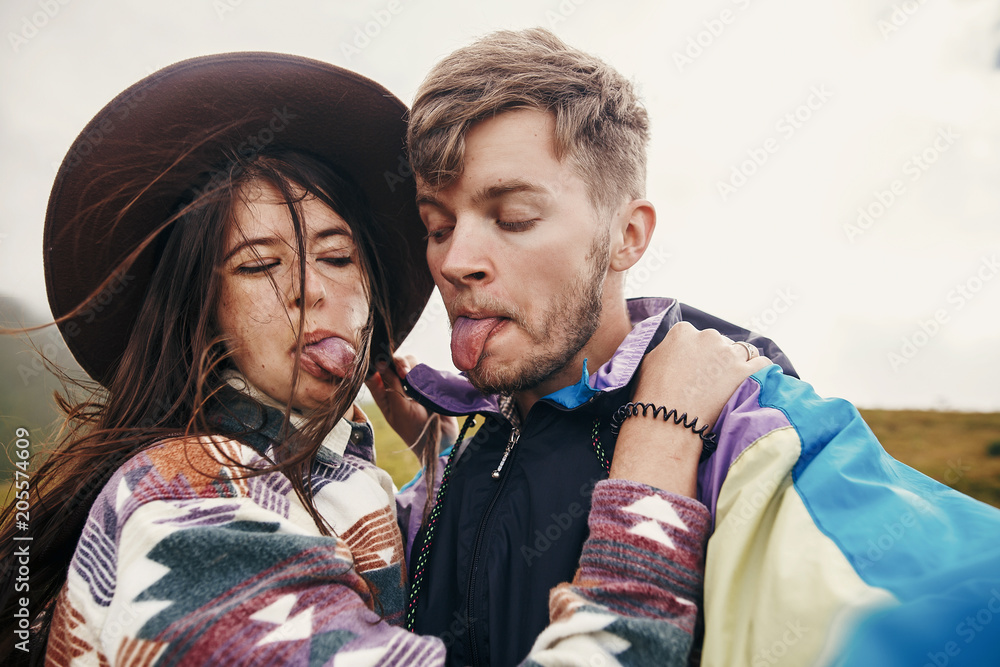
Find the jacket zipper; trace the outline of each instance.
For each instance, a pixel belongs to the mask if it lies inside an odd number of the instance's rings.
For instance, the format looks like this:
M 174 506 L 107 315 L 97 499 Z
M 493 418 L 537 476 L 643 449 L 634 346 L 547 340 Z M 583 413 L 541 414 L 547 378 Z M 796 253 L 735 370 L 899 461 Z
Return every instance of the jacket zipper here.
M 480 665 L 473 612 L 474 593 L 478 571 L 478 565 L 484 533 L 493 509 L 496 504 L 505 484 L 506 476 L 502 476 L 500 481 L 480 524 L 477 534 L 473 554 L 472 565 L 469 583 L 467 602 L 467 612 L 466 616 L 469 620 L 469 636 L 473 665 Z M 502 458 L 493 475 L 494 479 L 500 476 L 499 474 L 518 441 L 520 436 L 520 430 L 512 427 L 507 447 Z
M 503 455 L 496 469 L 492 472 L 491 477 L 494 479 L 499 479 L 501 471 L 513 448 L 519 439 L 520 431 L 516 428 L 512 428 L 508 443 Z

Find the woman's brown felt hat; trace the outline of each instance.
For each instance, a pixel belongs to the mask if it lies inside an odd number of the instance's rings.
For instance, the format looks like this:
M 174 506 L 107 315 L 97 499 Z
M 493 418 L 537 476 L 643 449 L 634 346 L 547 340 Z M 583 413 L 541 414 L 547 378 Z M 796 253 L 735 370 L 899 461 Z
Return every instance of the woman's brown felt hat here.
M 44 234 L 44 265 L 49 303 L 55 319 L 88 302 L 80 313 L 58 325 L 72 353 L 89 376 L 104 384 L 114 375 L 157 262 L 158 244 L 150 244 L 132 265 L 95 295 L 96 291 L 130 253 L 175 211 L 182 197 L 205 175 L 205 164 L 218 162 L 222 146 L 253 152 L 266 147 L 308 151 L 348 174 L 361 189 L 374 210 L 376 257 L 386 272 L 392 316 L 393 350 L 413 327 L 434 286 L 426 263 L 424 229 L 415 206 L 415 186 L 404 155 L 407 107 L 378 83 L 334 65 L 293 55 L 262 52 L 243 52 L 196 57 L 167 67 L 134 84 L 103 108 L 74 141 L 58 172 L 48 204 Z M 373 360 L 390 349 L 382 326 L 377 326 L 371 354 Z M 192 142 L 211 128 L 226 127 L 214 140 Z M 115 216 L 130 202 L 125 215 L 115 222 Z

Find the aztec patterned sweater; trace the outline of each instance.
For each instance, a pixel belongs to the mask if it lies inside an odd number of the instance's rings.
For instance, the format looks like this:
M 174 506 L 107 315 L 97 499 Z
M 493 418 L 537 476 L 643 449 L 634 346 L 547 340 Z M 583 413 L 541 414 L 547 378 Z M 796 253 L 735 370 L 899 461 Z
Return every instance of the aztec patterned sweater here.
M 131 459 L 117 471 L 93 505 L 55 609 L 46 657 L 48 665 L 209 665 L 444 664 L 445 646 L 443 639 L 412 634 L 400 627 L 407 591 L 404 556 L 390 477 L 376 466 L 369 424 L 341 421 L 326 439 L 311 470 L 316 507 L 334 529 L 336 537 L 322 536 L 285 477 L 277 472 L 247 478 L 244 467 L 259 465 L 271 451 L 281 418 L 279 411 L 254 404 L 255 417 L 243 411 L 227 433 L 256 428 L 256 438 L 175 438 L 156 445 Z M 589 535 L 575 580 L 551 591 L 551 626 L 536 640 L 528 664 L 686 664 L 700 598 L 705 542 L 711 518 L 706 507 L 696 501 L 629 482 L 605 480 L 596 486 Z

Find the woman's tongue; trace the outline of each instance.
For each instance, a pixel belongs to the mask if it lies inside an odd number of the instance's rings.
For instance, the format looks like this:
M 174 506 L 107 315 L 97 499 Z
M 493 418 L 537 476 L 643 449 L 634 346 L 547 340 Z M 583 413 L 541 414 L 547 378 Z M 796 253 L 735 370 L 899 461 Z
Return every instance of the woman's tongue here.
M 482 354 L 485 343 L 489 335 L 496 326 L 500 324 L 502 318 L 494 317 L 479 319 L 473 319 L 465 317 L 457 317 L 452 328 L 451 348 L 453 362 L 460 371 L 467 371 L 473 369 L 477 364 Z
M 352 346 L 344 340 L 338 337 L 328 337 L 314 344 L 304 346 L 302 354 L 310 359 L 317 365 L 333 375 L 340 377 L 345 377 L 351 372 L 356 356 L 356 352 Z

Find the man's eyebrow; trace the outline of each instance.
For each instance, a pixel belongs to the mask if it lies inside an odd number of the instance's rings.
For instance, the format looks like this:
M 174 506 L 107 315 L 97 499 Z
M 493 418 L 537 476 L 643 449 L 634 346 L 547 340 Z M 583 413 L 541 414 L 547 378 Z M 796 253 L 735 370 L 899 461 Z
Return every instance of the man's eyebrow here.
M 476 205 L 480 205 L 488 201 L 502 197 L 508 194 L 524 192 L 531 194 L 544 194 L 548 192 L 545 188 L 529 182 L 520 180 L 512 180 L 500 185 L 491 186 L 481 190 L 474 195 L 473 201 Z M 443 204 L 431 193 L 418 194 L 416 201 L 417 205 L 429 205 L 443 209 Z
M 488 187 L 481 190 L 475 194 L 473 200 L 475 204 L 480 205 L 491 200 L 497 199 L 509 194 L 525 192 L 531 194 L 542 194 L 548 191 L 538 185 L 522 180 L 516 179 L 502 184 Z
M 416 199 L 416 203 L 418 207 L 422 205 L 429 205 L 441 208 L 442 206 L 438 199 L 428 192 L 423 194 L 418 194 Z

